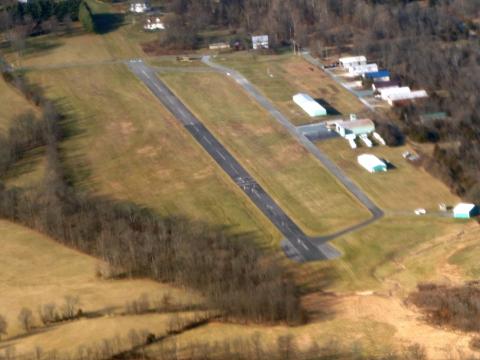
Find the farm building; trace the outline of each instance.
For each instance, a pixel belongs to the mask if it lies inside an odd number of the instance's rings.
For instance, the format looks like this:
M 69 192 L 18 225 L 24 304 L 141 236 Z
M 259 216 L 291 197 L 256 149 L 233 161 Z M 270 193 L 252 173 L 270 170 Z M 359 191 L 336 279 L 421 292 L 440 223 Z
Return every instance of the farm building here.
M 362 154 L 357 157 L 357 159 L 358 163 L 368 171 L 371 173 L 380 172 L 386 172 L 387 170 L 387 164 L 374 155 L 370 154 Z
M 368 119 L 358 119 L 360 120 L 348 121 L 339 121 L 335 123 L 335 131 L 343 137 L 345 137 L 352 134 L 356 136 L 367 135 L 375 131 L 375 125 L 372 120 Z
M 475 216 L 479 215 L 479 210 L 478 206 L 475 205 L 470 203 L 459 203 L 458 205 L 454 207 L 453 212 L 454 218 L 464 219 L 468 219 Z
M 377 91 L 380 89 L 385 88 L 399 87 L 399 83 L 400 82 L 391 80 L 389 81 L 382 81 L 375 79 L 374 78 L 374 82 L 372 85 L 372 90 Z
M 371 72 L 378 72 L 378 65 L 376 64 L 364 64 L 362 65 L 358 65 L 352 66 L 348 68 L 349 74 L 351 76 L 358 76 Z
M 390 72 L 387 70 L 378 70 L 380 71 L 368 72 L 364 73 L 363 76 L 363 77 L 367 79 L 371 79 L 375 81 L 390 81 Z
M 268 49 L 269 47 L 269 39 L 268 35 L 261 35 L 259 36 L 252 36 L 252 46 L 254 50 L 261 49 Z
M 327 110 L 311 97 L 309 94 L 300 93 L 293 96 L 293 101 L 305 111 L 309 116 L 314 117 L 319 116 L 323 116 L 327 115 Z
M 365 56 L 356 56 L 354 57 L 344 57 L 339 59 L 339 62 L 342 67 L 347 69 L 353 66 L 367 65 L 367 60 Z

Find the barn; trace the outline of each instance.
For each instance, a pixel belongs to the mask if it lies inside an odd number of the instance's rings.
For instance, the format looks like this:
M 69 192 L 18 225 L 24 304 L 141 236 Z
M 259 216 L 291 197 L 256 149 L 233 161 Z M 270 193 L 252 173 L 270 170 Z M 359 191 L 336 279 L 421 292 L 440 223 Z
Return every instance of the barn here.
M 371 173 L 380 172 L 386 172 L 387 170 L 387 164 L 374 155 L 370 154 L 362 154 L 357 157 L 357 159 L 358 163 L 368 171 Z
M 479 215 L 479 208 L 475 204 L 467 203 L 459 203 L 458 205 L 454 207 L 453 212 L 454 218 L 463 219 L 468 219 L 475 216 Z
M 300 93 L 293 96 L 293 101 L 305 111 L 310 117 L 323 116 L 327 115 L 327 110 L 311 97 L 309 94 Z
M 372 120 L 368 119 L 358 119 L 360 120 L 348 121 L 339 121 L 335 123 L 335 131 L 343 137 L 345 137 L 352 134 L 356 136 L 367 135 L 375 131 L 375 125 Z

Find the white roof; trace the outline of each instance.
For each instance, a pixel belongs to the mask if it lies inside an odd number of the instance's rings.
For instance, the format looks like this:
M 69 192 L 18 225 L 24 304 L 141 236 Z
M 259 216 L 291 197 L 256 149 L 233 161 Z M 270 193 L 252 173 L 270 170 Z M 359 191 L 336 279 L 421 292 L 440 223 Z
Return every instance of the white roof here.
M 292 99 L 298 105 L 306 112 L 311 116 L 316 116 L 321 113 L 326 115 L 326 109 L 322 106 L 309 95 L 304 93 L 299 93 L 295 95 L 294 95 Z
M 456 205 L 454 209 L 453 208 L 454 213 L 470 213 L 475 207 L 475 205 L 471 203 L 458 203 L 460 204 Z
M 394 94 L 396 93 L 386 95 L 387 98 L 392 101 L 402 100 L 406 100 L 411 99 L 428 97 L 427 91 L 423 90 L 418 90 L 416 91 L 412 91 L 408 93 L 402 93 Z
M 363 166 L 367 168 L 373 168 L 377 166 L 386 166 L 385 162 L 384 162 L 374 155 L 372 154 L 362 154 L 357 157 L 357 161 Z
M 268 40 L 268 35 L 260 35 L 258 36 L 252 36 L 252 42 L 268 42 L 269 38 Z
M 365 62 L 367 61 L 367 60 L 365 56 L 355 56 L 353 57 L 343 57 L 339 59 L 340 62 L 345 63 Z

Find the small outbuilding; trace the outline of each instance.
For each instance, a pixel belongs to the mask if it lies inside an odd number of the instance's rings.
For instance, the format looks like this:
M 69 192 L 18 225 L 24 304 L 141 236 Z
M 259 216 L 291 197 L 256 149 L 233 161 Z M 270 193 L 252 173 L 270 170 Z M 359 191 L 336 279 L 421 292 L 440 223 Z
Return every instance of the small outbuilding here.
M 362 154 L 357 157 L 357 159 L 358 163 L 368 171 L 371 173 L 382 172 L 386 172 L 387 170 L 387 164 L 374 155 L 370 154 Z
M 479 215 L 479 208 L 475 204 L 469 203 L 459 203 L 458 205 L 454 207 L 453 212 L 453 214 L 454 218 L 463 219 L 468 219 L 473 217 Z
M 300 93 L 293 96 L 293 101 L 299 106 L 311 117 L 323 116 L 327 115 L 327 110 L 311 97 L 309 94 Z

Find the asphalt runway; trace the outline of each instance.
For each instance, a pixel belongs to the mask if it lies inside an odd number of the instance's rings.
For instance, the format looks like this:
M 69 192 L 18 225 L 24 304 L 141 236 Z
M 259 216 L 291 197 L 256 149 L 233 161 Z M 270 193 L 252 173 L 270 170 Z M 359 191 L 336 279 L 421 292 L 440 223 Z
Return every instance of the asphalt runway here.
M 288 257 L 300 262 L 331 259 L 341 255 L 332 247 L 326 243 L 315 244 L 277 204 L 255 180 L 208 130 L 186 107 L 157 76 L 154 70 L 140 60 L 128 61 L 129 68 L 152 92 L 210 155 L 237 185 L 270 220 L 283 235 L 285 239 L 282 243 L 282 247 Z
M 203 56 L 202 61 L 206 64 L 230 77 L 242 87 L 254 99 L 266 110 L 294 137 L 315 157 L 320 161 L 323 165 L 340 183 L 344 185 L 351 194 L 355 197 L 368 209 L 372 216 L 371 218 L 363 222 L 349 227 L 335 233 L 329 235 L 310 238 L 310 241 L 318 245 L 324 244 L 338 237 L 360 229 L 376 221 L 384 216 L 384 212 L 354 183 L 346 175 L 338 166 L 331 161 L 329 157 L 318 148 L 284 115 L 240 73 L 234 70 L 211 61 L 210 56 Z

